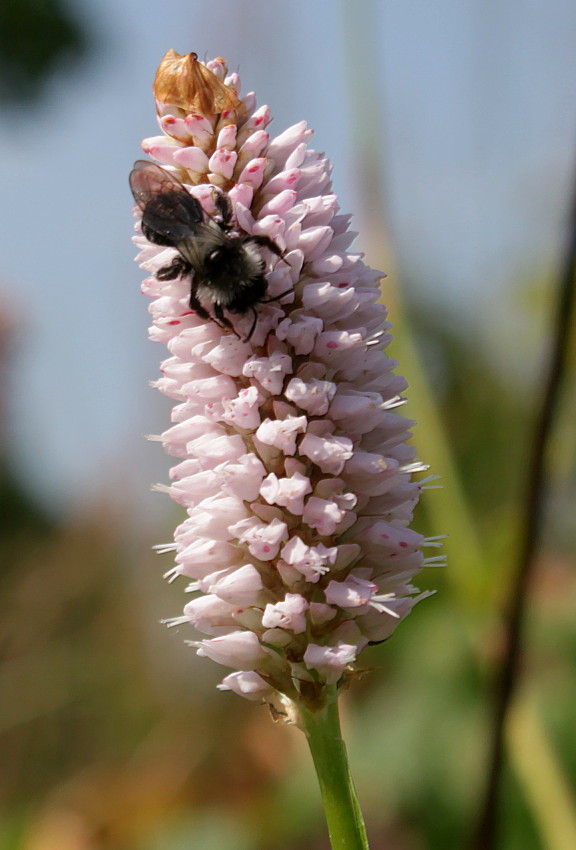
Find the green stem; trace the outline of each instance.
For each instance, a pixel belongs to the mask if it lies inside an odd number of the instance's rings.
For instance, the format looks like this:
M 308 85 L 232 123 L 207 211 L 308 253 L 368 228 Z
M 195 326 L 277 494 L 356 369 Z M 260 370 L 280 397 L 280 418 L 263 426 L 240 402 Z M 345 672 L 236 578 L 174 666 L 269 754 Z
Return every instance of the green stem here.
M 309 745 L 321 790 L 332 850 L 369 850 L 365 826 L 349 768 L 345 744 L 341 735 L 337 698 L 335 694 L 319 711 L 312 711 L 302 706 L 300 708 L 304 729 Z

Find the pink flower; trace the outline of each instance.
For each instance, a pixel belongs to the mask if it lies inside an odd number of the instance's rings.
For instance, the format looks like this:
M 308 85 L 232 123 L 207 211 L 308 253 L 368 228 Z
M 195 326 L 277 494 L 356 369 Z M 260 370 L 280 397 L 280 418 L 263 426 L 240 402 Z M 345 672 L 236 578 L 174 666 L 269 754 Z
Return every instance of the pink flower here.
M 331 684 L 341 679 L 345 669 L 355 661 L 357 653 L 357 647 L 353 644 L 347 644 L 339 640 L 335 646 L 326 645 L 322 646 L 310 643 L 304 654 L 303 659 L 307 667 L 316 671 L 323 677 L 327 684 Z
M 309 607 L 308 601 L 302 596 L 298 594 L 288 593 L 283 600 L 275 604 L 269 604 L 267 605 L 262 618 L 262 625 L 269 629 L 277 628 L 288 629 L 297 634 L 303 633 L 307 627 L 307 622 L 304 613 Z
M 252 670 L 264 664 L 268 656 L 267 652 L 261 645 L 256 634 L 250 631 L 235 631 L 219 637 L 194 643 L 198 650 L 198 655 L 209 657 L 220 664 L 242 670 Z
M 230 529 L 237 537 L 239 543 L 246 543 L 250 554 L 262 561 L 269 561 L 275 559 L 278 554 L 281 542 L 288 539 L 288 526 L 275 517 L 268 523 L 261 521 L 258 517 L 253 516 L 238 523 Z
M 166 575 L 189 577 L 194 596 L 175 623 L 189 623 L 209 638 L 194 643 L 199 654 L 238 671 L 225 677 L 222 687 L 250 699 L 269 700 L 273 691 L 297 701 L 304 682 L 315 684 L 318 700 L 325 685 L 345 686 L 365 645 L 387 639 L 423 596 L 409 582 L 426 564 L 421 547 L 433 544 L 409 527 L 422 487 L 411 475 L 425 469 L 408 442 L 412 423 L 397 413 L 406 385 L 384 350 L 390 339 L 385 307 L 379 303 L 381 273 L 366 266 L 361 255 L 349 251 L 348 217 L 340 214 L 336 196 L 331 192 L 329 161 L 308 147 L 312 133 L 303 121 L 271 139 L 267 130 L 271 110 L 256 106 L 253 94 L 240 99 L 238 75 L 228 75 L 222 59 L 203 64 L 171 52 L 164 58 L 154 86 L 162 135 L 146 140 L 142 147 L 200 203 L 205 223 L 221 241 L 243 236 L 254 267 L 265 275 L 266 294 L 243 312 L 223 311 L 219 320 L 210 296 L 216 283 L 209 274 L 202 290 L 190 273 L 157 276 L 179 256 L 176 248 L 150 242 L 136 225 L 139 259 L 148 274 L 142 289 L 151 299 L 151 338 L 168 346 L 157 387 L 176 402 L 171 423 L 159 440 L 176 460 L 169 485 L 158 485 L 187 511 L 166 550 L 174 550 L 176 564 Z M 222 222 L 223 194 L 232 213 L 229 225 Z M 201 301 L 190 303 L 192 285 Z
M 272 687 L 265 682 L 260 675 L 252 671 L 242 671 L 229 674 L 224 678 L 222 682 L 218 687 L 221 690 L 231 690 L 238 694 L 250 700 L 261 701 L 273 693 Z

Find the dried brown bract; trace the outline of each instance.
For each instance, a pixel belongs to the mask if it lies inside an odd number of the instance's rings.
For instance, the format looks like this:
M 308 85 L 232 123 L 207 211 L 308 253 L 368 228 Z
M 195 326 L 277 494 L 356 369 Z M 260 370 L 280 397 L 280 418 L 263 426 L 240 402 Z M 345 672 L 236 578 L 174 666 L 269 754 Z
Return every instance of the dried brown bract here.
M 203 115 L 212 115 L 239 108 L 240 100 L 234 91 L 223 83 L 220 79 L 198 60 L 196 53 L 181 55 L 171 48 L 164 56 L 157 70 L 153 88 L 155 97 L 158 102 L 175 106 L 187 113 L 198 112 Z

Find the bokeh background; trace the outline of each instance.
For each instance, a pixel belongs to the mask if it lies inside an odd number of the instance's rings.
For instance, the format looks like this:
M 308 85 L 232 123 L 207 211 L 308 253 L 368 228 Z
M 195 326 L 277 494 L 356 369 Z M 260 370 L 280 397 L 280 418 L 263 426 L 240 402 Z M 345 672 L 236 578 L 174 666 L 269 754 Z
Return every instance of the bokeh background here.
M 134 0 L 21 0 L 0 5 L 0 173 L 2 218 L 0 264 L 1 553 L 0 594 L 0 848 L 10 850 L 327 850 L 317 785 L 301 733 L 271 722 L 265 709 L 214 689 L 223 671 L 185 646 L 186 629 L 167 631 L 158 621 L 180 613 L 183 589 L 161 581 L 167 565 L 149 547 L 169 539 L 180 512 L 148 486 L 167 477 L 168 462 L 157 445 L 140 438 L 167 427 L 169 403 L 148 387 L 165 353 L 146 339 L 147 315 L 131 244 L 132 222 L 127 176 L 142 138 L 157 134 L 151 85 L 157 64 L 167 49 L 223 57 L 275 115 L 272 133 L 305 118 L 315 130 L 314 146 L 331 157 L 342 208 L 354 213 L 359 246 L 373 266 L 390 271 L 382 290 L 395 327 L 394 354 L 411 385 L 407 415 L 418 420 L 415 443 L 444 486 L 426 494 L 417 519 L 418 530 L 445 535 L 449 567 L 423 575 L 420 585 L 439 592 L 416 609 L 390 642 L 367 651 L 365 661 L 375 671 L 361 679 L 343 703 L 345 735 L 374 850 L 441 850 L 466 846 L 479 805 L 488 747 L 490 685 L 501 647 L 501 614 L 517 560 L 519 517 L 534 421 L 551 341 L 551 321 L 576 163 L 576 8 L 570 0 L 382 0 L 219 0 L 171 0 L 147 6 Z M 573 345 L 548 459 L 545 534 L 531 591 L 523 677 L 507 726 L 501 850 L 573 850 L 576 846 L 576 645 L 575 606 L 576 384 Z

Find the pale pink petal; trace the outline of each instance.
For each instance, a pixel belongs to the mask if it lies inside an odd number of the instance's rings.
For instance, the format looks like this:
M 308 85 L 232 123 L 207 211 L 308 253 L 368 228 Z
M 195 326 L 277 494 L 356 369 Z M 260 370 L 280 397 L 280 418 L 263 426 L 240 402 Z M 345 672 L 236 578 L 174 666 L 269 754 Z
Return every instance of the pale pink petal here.
M 353 442 L 345 437 L 339 437 L 331 435 L 327 437 L 322 437 L 309 432 L 301 441 L 299 447 L 299 454 L 308 457 L 322 472 L 337 475 L 341 472 L 347 460 L 353 455 Z
M 141 146 L 143 151 L 153 159 L 163 164 L 170 165 L 173 163 L 173 159 L 174 153 L 182 147 L 181 143 L 177 142 L 176 140 L 166 136 L 158 136 L 143 140 Z
M 236 144 L 237 128 L 235 124 L 228 124 L 222 128 L 217 137 L 216 144 L 217 149 L 234 150 Z
M 321 536 L 330 536 L 335 532 L 345 515 L 346 511 L 338 506 L 337 501 L 322 499 L 312 495 L 308 500 L 304 509 L 302 517 L 304 522 L 311 528 L 316 529 Z
M 235 567 L 208 575 L 200 583 L 201 589 L 235 606 L 243 607 L 257 605 L 263 587 L 261 575 L 251 563 L 239 567 Z
M 300 169 L 296 168 L 291 168 L 276 175 L 263 185 L 262 190 L 264 197 L 275 195 L 287 189 L 296 189 L 301 175 Z
M 243 342 L 234 335 L 230 334 L 219 338 L 219 343 L 202 355 L 202 359 L 218 371 L 230 376 L 237 377 L 243 373 L 244 365 L 251 352 L 251 348 L 248 344 Z
M 242 183 L 238 183 L 232 187 L 228 193 L 228 197 L 232 203 L 233 208 L 235 209 L 237 205 L 241 205 L 243 209 L 248 209 L 252 202 L 254 191 L 252 187 L 247 182 L 243 181 Z
M 220 400 L 224 398 L 228 399 L 236 397 L 237 388 L 233 380 L 227 375 L 220 374 L 204 378 L 196 378 L 188 383 L 184 384 L 184 389 L 187 395 L 193 398 L 195 396 L 204 401 L 209 402 L 217 399 Z
M 338 551 L 337 547 L 327 547 L 322 544 L 315 546 L 310 546 L 297 536 L 293 536 L 282 549 L 280 554 L 283 560 L 312 583 L 318 582 L 321 577 L 329 571 L 331 566 L 336 562 Z
M 283 386 L 285 375 L 292 373 L 292 359 L 288 354 L 278 351 L 273 353 L 270 357 L 259 357 L 253 356 L 245 362 L 242 372 L 246 377 L 253 377 L 259 382 L 263 389 L 272 394 L 277 395 L 281 392 Z
M 314 669 L 322 675 L 327 684 L 332 684 L 338 681 L 347 667 L 355 661 L 357 652 L 357 646 L 340 642 L 335 646 L 323 646 L 311 643 L 308 646 L 304 655 L 304 662 L 309 669 Z
M 248 185 L 254 189 L 258 189 L 262 182 L 267 162 L 265 158 L 256 157 L 248 162 L 242 171 L 238 179 L 238 183 Z
M 275 604 L 267 604 L 264 613 L 262 620 L 262 625 L 267 628 L 277 628 L 288 629 L 296 634 L 300 634 L 306 631 L 307 625 L 305 613 L 309 606 L 308 601 L 301 594 L 287 593 L 283 600 Z
M 321 626 L 333 619 L 337 613 L 337 609 L 327 604 L 316 602 L 311 602 L 309 607 L 311 620 L 315 624 Z
M 267 502 L 285 507 L 294 515 L 301 515 L 304 510 L 304 498 L 312 489 L 309 479 L 305 476 L 298 472 L 288 478 L 278 478 L 274 473 L 270 473 L 264 481 L 260 489 L 260 493 Z
M 305 432 L 307 425 L 307 418 L 304 416 L 295 417 L 290 415 L 287 419 L 277 420 L 266 419 L 259 427 L 256 432 L 256 436 L 261 442 L 279 449 L 286 455 L 293 455 L 296 450 L 296 439 L 298 435 Z
M 260 459 L 251 453 L 247 453 L 234 462 L 229 462 L 217 468 L 222 490 L 225 493 L 237 496 L 244 501 L 251 501 L 258 496 L 262 481 L 266 474 L 266 468 Z
M 256 387 L 249 387 L 241 390 L 236 398 L 226 399 L 223 400 L 223 411 L 221 417 L 227 423 L 243 429 L 254 429 L 258 427 L 260 423 L 260 419 L 259 406 L 263 400 Z
M 378 586 L 375 584 L 352 574 L 350 574 L 344 581 L 332 581 L 328 583 L 325 592 L 326 601 L 330 604 L 345 608 L 353 608 L 367 605 L 378 590 Z
M 307 130 L 307 121 L 301 121 L 283 131 L 271 141 L 268 150 L 268 156 L 275 162 L 285 161 L 292 151 L 300 144 L 308 139 L 313 131 Z
M 242 134 L 240 136 L 244 135 L 247 137 L 251 131 L 264 129 L 271 120 L 271 112 L 269 106 L 263 105 L 256 110 L 247 121 L 243 128 Z
M 217 663 L 240 670 L 253 670 L 265 662 L 268 657 L 266 650 L 261 646 L 256 635 L 247 631 L 238 631 L 218 637 L 193 643 L 197 648 L 197 655 L 209 657 Z
M 202 538 L 193 533 L 191 541 L 187 534 L 188 530 L 185 522 L 176 532 L 176 539 L 179 549 L 176 558 L 178 573 L 189 577 L 198 579 L 203 578 L 215 569 L 226 568 L 237 563 L 241 554 L 238 550 L 227 542 L 217 541 L 211 538 Z
M 424 541 L 423 536 L 409 528 L 397 527 L 383 521 L 379 521 L 372 524 L 365 530 L 363 535 L 364 541 L 372 546 L 378 547 L 378 550 L 389 555 L 407 555 L 411 554 L 421 547 Z
M 270 523 L 263 522 L 256 517 L 250 517 L 229 528 L 236 535 L 241 543 L 246 543 L 251 554 L 260 560 L 267 561 L 273 560 L 277 555 L 282 541 L 288 539 L 288 529 L 286 524 L 275 517 Z
M 231 178 L 237 158 L 236 152 L 224 149 L 219 149 L 214 152 L 209 161 L 208 166 L 210 173 L 216 174 L 228 179 Z
M 293 347 L 296 354 L 301 355 L 310 354 L 314 347 L 316 339 L 323 329 L 323 324 L 322 320 L 312 316 L 298 315 L 291 319 L 285 319 L 278 325 L 277 335 L 279 339 L 285 340 Z
M 264 218 L 269 215 L 282 215 L 289 211 L 293 206 L 297 197 L 297 192 L 288 189 L 272 197 L 262 208 L 259 214 L 259 218 Z
M 173 155 L 174 162 L 194 173 L 202 174 L 206 172 L 208 168 L 209 162 L 205 152 L 199 147 L 189 146 L 176 151 Z
M 191 601 L 184 608 L 184 617 L 199 631 L 209 635 L 215 635 L 236 630 L 237 625 L 232 615 L 236 607 L 213 595 L 202 595 Z
M 159 116 L 159 123 L 160 127 L 166 135 L 171 137 L 178 141 L 186 144 L 190 144 L 192 140 L 189 130 L 183 118 L 176 117 L 169 114 L 163 116 Z
M 219 464 L 224 462 L 238 460 L 244 454 L 246 447 L 240 435 L 228 435 L 224 433 L 216 433 L 211 425 L 210 431 L 187 441 L 185 447 L 187 454 L 193 457 L 202 457 L 206 462 L 206 466 Z
M 297 377 L 291 379 L 286 388 L 285 396 L 292 401 L 308 413 L 315 416 L 322 416 L 327 413 L 332 398 L 333 398 L 337 388 L 333 382 L 314 379 L 314 378 L 307 382 Z
M 239 159 L 245 159 L 248 155 L 249 159 L 256 157 L 258 157 L 267 145 L 269 140 L 269 135 L 265 130 L 260 130 L 255 132 L 247 138 L 240 148 L 239 153 Z
M 240 671 L 230 674 L 223 679 L 221 684 L 216 687 L 221 690 L 230 690 L 238 695 L 250 700 L 259 701 L 267 699 L 273 692 L 273 690 L 260 675 L 253 671 Z

